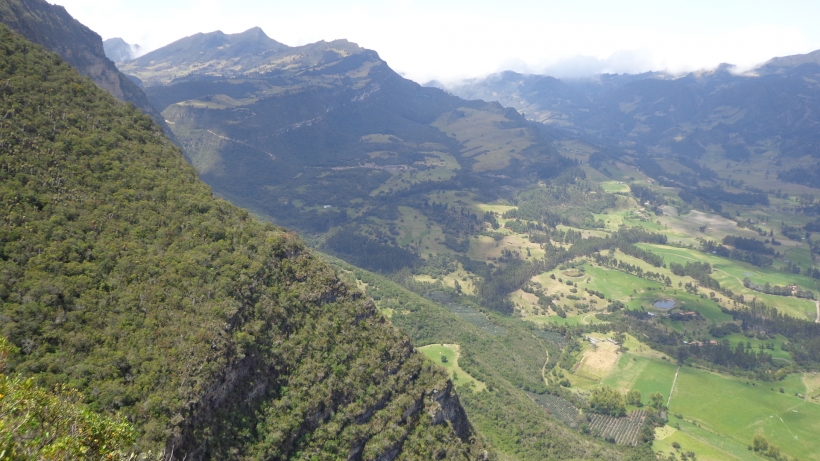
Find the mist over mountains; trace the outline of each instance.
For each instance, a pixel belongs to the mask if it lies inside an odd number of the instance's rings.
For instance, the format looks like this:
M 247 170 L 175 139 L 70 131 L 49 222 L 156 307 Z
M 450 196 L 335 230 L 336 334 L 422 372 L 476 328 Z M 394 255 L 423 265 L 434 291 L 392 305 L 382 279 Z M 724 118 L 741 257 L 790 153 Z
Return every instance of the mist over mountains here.
M 120 37 L 103 40 L 103 44 L 105 55 L 111 60 L 116 63 L 133 59 L 142 54 L 140 46 L 135 44 L 129 44 Z

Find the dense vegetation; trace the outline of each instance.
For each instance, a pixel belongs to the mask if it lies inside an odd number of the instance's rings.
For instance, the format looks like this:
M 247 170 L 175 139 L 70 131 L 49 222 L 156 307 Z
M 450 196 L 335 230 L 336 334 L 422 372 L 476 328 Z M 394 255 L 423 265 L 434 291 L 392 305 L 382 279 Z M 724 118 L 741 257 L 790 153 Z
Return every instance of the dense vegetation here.
M 8 345 L 6 339 L 0 336 L 0 459 L 13 461 L 35 459 L 60 460 L 85 459 L 125 459 L 135 436 L 134 428 L 126 421 L 94 413 L 81 404 L 82 396 L 78 393 L 61 386 L 50 392 L 37 386 L 32 378 L 25 378 L 3 374 L 7 358 L 14 351 Z
M 0 26 L 0 209 L 0 330 L 19 351 L 8 358 L 7 373 L 25 376 L 46 389 L 59 385 L 77 389 L 84 405 L 96 414 L 120 414 L 135 426 L 137 452 L 153 451 L 175 459 L 308 459 L 318 455 L 359 459 L 420 459 L 478 457 L 481 446 L 471 440 L 471 429 L 446 378 L 376 313 L 373 305 L 339 281 L 329 267 L 315 259 L 294 234 L 252 219 L 247 212 L 215 198 L 149 117 L 121 103 L 79 75 L 59 58 Z

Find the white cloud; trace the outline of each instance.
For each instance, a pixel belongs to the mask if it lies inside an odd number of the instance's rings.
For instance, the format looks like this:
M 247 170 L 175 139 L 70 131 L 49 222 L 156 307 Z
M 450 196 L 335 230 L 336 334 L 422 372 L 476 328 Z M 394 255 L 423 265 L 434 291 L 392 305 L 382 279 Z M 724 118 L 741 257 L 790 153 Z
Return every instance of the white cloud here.
M 448 81 L 484 75 L 507 68 L 533 72 L 549 71 L 573 76 L 587 72 L 637 72 L 651 70 L 685 71 L 713 67 L 722 62 L 731 62 L 744 69 L 775 56 L 807 52 L 820 47 L 820 31 L 810 18 L 820 16 L 820 2 L 785 0 L 784 6 L 754 0 L 725 2 L 690 0 L 683 5 L 676 2 L 648 2 L 641 0 L 571 2 L 512 0 L 497 2 L 457 0 L 363 0 L 340 2 L 321 0 L 286 2 L 247 0 L 51 0 L 66 6 L 70 13 L 106 38 L 120 36 L 130 43 L 139 43 L 146 52 L 193 33 L 220 30 L 233 34 L 260 25 L 270 37 L 290 45 L 345 38 L 378 52 L 394 69 L 421 83 L 433 79 Z M 781 12 L 790 8 L 801 13 L 789 16 Z

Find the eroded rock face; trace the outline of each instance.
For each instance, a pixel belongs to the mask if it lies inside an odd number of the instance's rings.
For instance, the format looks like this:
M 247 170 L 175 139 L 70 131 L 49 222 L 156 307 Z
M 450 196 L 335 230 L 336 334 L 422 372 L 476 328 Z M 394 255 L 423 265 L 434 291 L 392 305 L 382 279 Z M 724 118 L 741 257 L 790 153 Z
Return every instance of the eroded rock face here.
M 434 424 L 440 424 L 449 423 L 453 428 L 457 435 L 463 440 L 467 440 L 470 436 L 472 431 L 466 414 L 457 396 L 453 391 L 452 382 L 448 380 L 445 388 L 441 390 L 433 390 L 430 395 L 433 400 L 429 406 L 431 411 L 431 416 Z

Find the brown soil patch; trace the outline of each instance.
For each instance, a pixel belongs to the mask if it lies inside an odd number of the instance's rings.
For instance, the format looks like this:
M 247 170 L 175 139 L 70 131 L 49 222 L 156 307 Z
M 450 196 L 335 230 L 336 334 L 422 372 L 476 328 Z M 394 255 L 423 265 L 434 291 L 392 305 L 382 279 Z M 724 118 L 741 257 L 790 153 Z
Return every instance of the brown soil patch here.
M 597 347 L 591 347 L 586 351 L 583 364 L 579 368 L 578 372 L 586 375 L 592 375 L 601 378 L 607 375 L 617 362 L 619 357 L 617 352 L 618 346 L 610 342 L 604 340 L 598 342 Z

